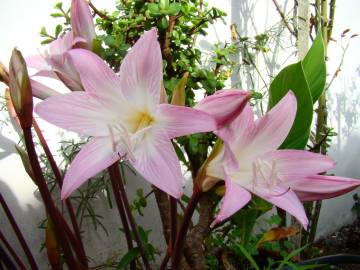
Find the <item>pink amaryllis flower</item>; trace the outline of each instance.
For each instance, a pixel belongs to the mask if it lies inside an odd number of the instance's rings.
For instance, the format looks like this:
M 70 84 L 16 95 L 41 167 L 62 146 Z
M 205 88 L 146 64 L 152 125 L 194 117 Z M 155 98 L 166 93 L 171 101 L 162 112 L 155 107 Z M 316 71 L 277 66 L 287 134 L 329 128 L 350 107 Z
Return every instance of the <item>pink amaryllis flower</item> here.
M 73 48 L 82 48 L 92 50 L 94 40 L 96 37 L 93 21 L 88 4 L 85 0 L 72 0 L 71 9 L 71 23 L 72 29 L 54 41 L 49 44 L 48 51 L 43 55 L 37 55 L 31 56 L 26 59 L 27 65 L 32 68 L 39 70 L 34 76 L 42 76 L 60 79 L 70 90 L 75 91 L 84 90 L 80 80 L 80 78 L 73 65 L 67 56 L 67 52 Z M 47 88 L 33 80 L 34 84 L 32 82 L 33 89 L 35 96 L 42 99 L 58 94 L 58 93 Z
M 162 78 L 162 59 L 156 29 L 144 33 L 125 57 L 120 69 L 120 78 L 98 56 L 84 49 L 75 49 L 68 52 L 70 58 L 80 75 L 82 84 L 85 88 L 85 92 L 74 92 L 49 98 L 37 105 L 36 112 L 44 119 L 62 128 L 92 137 L 88 143 L 83 147 L 72 163 L 65 176 L 62 192 L 62 198 L 66 198 L 86 180 L 120 159 L 127 159 L 144 178 L 162 190 L 178 199 L 182 193 L 182 176 L 178 159 L 171 142 L 172 138 L 193 133 L 210 131 L 216 129 L 216 121 L 207 113 L 191 108 L 166 104 L 160 104 L 160 93 Z
M 247 104 L 242 112 L 227 128 L 225 137 L 238 162 L 239 168 L 235 170 L 227 163 L 225 148 L 213 159 L 209 163 L 206 169 L 206 178 L 203 183 L 217 179 L 224 179 L 226 189 L 222 204 L 213 225 L 229 217 L 249 202 L 252 193 L 270 202 L 295 216 L 304 227 L 309 224 L 301 201 L 325 199 L 337 196 L 351 190 L 360 185 L 360 181 L 355 179 L 333 176 L 318 175 L 336 166 L 334 161 L 326 156 L 301 150 L 277 150 L 287 136 L 295 119 L 297 102 L 294 94 L 290 91 L 274 108 L 265 115 L 255 121 L 253 111 Z

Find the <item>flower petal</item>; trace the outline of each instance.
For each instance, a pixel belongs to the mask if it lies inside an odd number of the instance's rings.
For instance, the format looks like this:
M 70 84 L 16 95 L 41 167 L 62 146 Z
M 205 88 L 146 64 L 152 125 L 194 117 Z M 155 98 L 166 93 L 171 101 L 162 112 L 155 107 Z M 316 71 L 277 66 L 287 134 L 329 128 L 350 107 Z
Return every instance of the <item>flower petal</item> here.
M 92 48 L 93 41 L 96 37 L 93 20 L 89 7 L 89 6 L 85 0 L 72 0 L 71 9 L 71 26 L 75 37 L 81 37 L 85 39 L 87 44 L 87 49 L 91 50 Z
M 315 175 L 313 176 L 309 176 L 305 178 L 291 181 L 288 182 L 292 190 L 294 190 L 299 197 L 303 201 L 309 201 L 327 199 L 339 196 L 354 189 L 360 185 L 360 180 L 350 178 L 334 176 Z
M 276 192 L 280 195 L 275 195 L 269 196 L 267 191 L 265 191 L 265 194 L 258 189 L 254 191 L 254 193 L 275 205 L 284 210 L 295 217 L 302 225 L 306 230 L 308 225 L 308 221 L 303 205 L 300 201 L 296 194 L 293 190 L 289 189 L 285 191 L 282 188 L 278 187 L 273 189 L 273 192 Z
M 146 134 L 143 142 L 135 149 L 134 154 L 136 160 L 132 163 L 136 170 L 149 182 L 178 200 L 182 195 L 182 177 L 179 160 L 178 159 L 175 151 L 169 139 L 168 139 L 163 135 L 157 134 Z
M 61 55 L 67 51 L 71 49 L 74 44 L 74 40 L 73 31 L 69 31 L 64 34 L 64 35 L 59 37 L 55 40 L 50 43 L 49 45 L 49 49 L 50 55 Z
M 276 162 L 276 169 L 283 180 L 284 179 L 293 179 L 297 177 L 319 174 L 324 172 L 335 167 L 335 163 L 330 157 L 323 155 L 302 150 L 278 150 L 274 151 L 269 151 L 259 158 L 269 161 L 269 163 Z
M 162 73 L 162 59 L 160 46 L 157 40 L 157 32 L 154 27 L 151 30 L 144 33 L 130 50 L 124 59 L 120 69 L 120 77 L 123 95 L 126 96 L 130 103 L 136 103 L 139 108 L 151 108 L 160 102 L 160 91 L 163 74 Z
M 249 202 L 251 198 L 251 194 L 245 189 L 239 185 L 235 183 L 227 176 L 227 178 L 225 181 L 225 193 L 222 204 L 220 210 L 212 224 L 212 226 L 226 219 L 235 213 L 243 207 Z
M 158 107 L 159 121 L 158 125 L 167 133 L 168 138 L 173 138 L 195 133 L 212 131 L 216 129 L 217 125 L 215 119 L 208 114 L 199 110 L 187 107 L 182 106 L 178 106 L 166 104 L 160 104 Z
M 27 59 L 25 59 L 27 67 L 32 68 L 39 70 L 46 70 L 50 71 L 51 69 L 51 67 L 44 58 L 43 56 L 39 55 L 34 55 L 30 56 L 25 58 Z
M 221 90 L 216 92 L 212 95 L 205 98 L 198 103 L 194 108 L 206 112 L 211 115 L 215 118 L 217 122 L 219 127 L 223 126 L 229 123 L 240 114 L 247 102 L 250 96 L 250 93 L 245 91 L 239 90 L 235 90 L 231 89 L 229 90 Z
M 110 67 L 108 67 L 105 63 L 100 57 L 93 53 L 87 50 L 81 49 L 74 49 L 67 52 L 72 62 L 80 76 L 81 81 L 85 89 L 85 91 L 100 98 L 111 100 L 119 100 L 122 98 L 120 90 L 120 82 L 119 78 Z
M 91 96 L 84 92 L 73 92 L 67 94 L 55 96 L 48 98 L 44 101 L 40 102 L 35 108 L 36 113 L 41 117 L 47 121 L 62 128 L 76 132 L 88 136 L 105 136 L 109 135 L 109 125 L 114 124 L 119 117 L 111 106 L 103 100 Z
M 43 100 L 49 97 L 53 96 L 60 95 L 60 93 L 45 85 L 41 83 L 34 80 L 30 79 L 32 91 L 33 96 Z
M 294 94 L 290 90 L 287 95 L 283 97 L 271 111 L 270 111 L 262 117 L 255 121 L 255 125 L 252 121 L 253 115 L 248 106 L 245 107 L 239 118 L 234 121 L 235 123 L 231 125 L 232 132 L 229 134 L 234 134 L 235 139 L 233 143 L 231 143 L 232 148 L 240 163 L 248 163 L 256 158 L 257 156 L 270 151 L 276 150 L 286 138 L 292 126 L 296 113 L 296 99 Z
M 292 91 L 289 91 L 287 95 L 282 98 L 268 113 L 256 121 L 256 129 L 252 143 L 255 148 L 259 149 L 260 153 L 261 153 L 277 149 L 286 138 L 293 124 L 296 114 L 297 103 L 296 98 Z
M 72 162 L 65 176 L 61 192 L 61 198 L 65 199 L 70 196 L 71 193 L 79 187 L 86 181 L 114 163 L 119 159 L 119 155 L 113 151 L 111 141 L 108 137 L 98 137 L 90 140 L 80 151 Z

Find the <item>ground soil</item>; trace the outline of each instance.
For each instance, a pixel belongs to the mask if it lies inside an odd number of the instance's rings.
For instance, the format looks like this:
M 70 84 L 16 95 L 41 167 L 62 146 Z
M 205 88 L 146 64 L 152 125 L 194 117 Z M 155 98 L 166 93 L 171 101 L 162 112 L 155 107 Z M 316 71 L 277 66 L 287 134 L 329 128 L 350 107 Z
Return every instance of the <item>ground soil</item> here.
M 360 217 L 354 223 L 343 227 L 339 230 L 330 235 L 325 238 L 321 239 L 315 244 L 320 250 L 321 256 L 343 253 L 353 254 L 360 255 Z M 349 270 L 356 270 L 354 269 L 360 270 L 360 265 L 341 265 L 338 269 Z

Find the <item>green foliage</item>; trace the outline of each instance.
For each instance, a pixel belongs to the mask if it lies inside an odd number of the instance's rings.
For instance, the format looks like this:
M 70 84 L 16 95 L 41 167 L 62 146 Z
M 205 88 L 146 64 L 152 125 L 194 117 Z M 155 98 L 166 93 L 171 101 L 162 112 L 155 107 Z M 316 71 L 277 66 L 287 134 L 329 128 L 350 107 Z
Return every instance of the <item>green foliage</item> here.
M 318 34 L 303 61 L 302 60 L 304 70 L 312 97 L 314 104 L 321 95 L 324 89 L 326 80 L 326 72 L 325 55 L 325 51 L 324 42 L 322 36 L 321 31 L 318 31 Z
M 304 149 L 307 143 L 310 133 L 310 128 L 312 123 L 313 109 L 313 104 L 312 99 L 301 62 L 287 66 L 275 77 L 270 86 L 270 92 L 269 109 L 273 107 L 287 94 L 289 90 L 292 90 L 296 97 L 297 103 L 297 109 L 295 121 L 286 139 L 283 143 L 280 148 L 285 149 Z
M 119 270 L 125 269 L 128 265 L 140 255 L 138 248 L 134 248 L 134 249 L 129 250 L 121 259 L 119 263 L 117 264 L 116 269 Z

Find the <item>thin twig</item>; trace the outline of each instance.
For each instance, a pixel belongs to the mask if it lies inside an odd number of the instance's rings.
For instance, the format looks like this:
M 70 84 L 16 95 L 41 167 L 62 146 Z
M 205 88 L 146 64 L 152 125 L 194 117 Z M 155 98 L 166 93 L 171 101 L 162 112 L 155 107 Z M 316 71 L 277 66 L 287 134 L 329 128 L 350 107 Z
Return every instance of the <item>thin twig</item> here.
M 280 7 L 277 1 L 278 0 L 272 0 L 277 10 L 281 17 L 284 24 L 291 34 L 295 37 L 297 37 L 297 35 L 296 31 L 291 28 L 287 21 L 285 16 Z
M 89 0 L 88 3 L 89 5 L 96 15 L 97 15 L 101 18 L 105 20 L 112 20 L 112 19 L 102 12 L 97 9 L 93 4 L 91 1 L 92 0 Z

